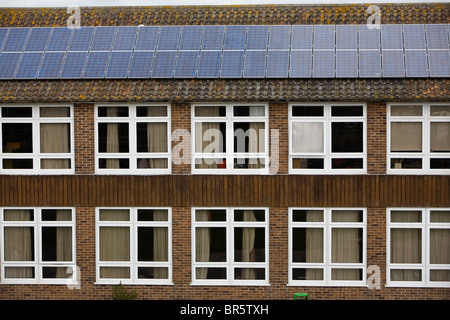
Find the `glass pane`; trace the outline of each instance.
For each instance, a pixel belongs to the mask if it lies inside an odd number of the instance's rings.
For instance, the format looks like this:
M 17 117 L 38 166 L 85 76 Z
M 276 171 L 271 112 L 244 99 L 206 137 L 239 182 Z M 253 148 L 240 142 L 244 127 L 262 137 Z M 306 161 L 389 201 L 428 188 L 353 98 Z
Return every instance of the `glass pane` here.
M 238 122 L 240 123 L 234 123 L 234 152 L 241 153 L 250 153 L 265 152 L 265 123 L 250 123 L 244 122 L 245 123 Z
M 362 263 L 362 229 L 358 228 L 332 228 L 332 263 Z
M 431 211 L 430 214 L 430 220 L 431 222 L 440 223 L 449 223 L 450 221 L 450 211 L 437 210 L 435 211 Z
M 4 212 L 4 220 L 7 221 L 33 221 L 34 219 L 34 212 L 31 208 L 31 210 L 10 209 L 5 209 Z
M 138 221 L 168 221 L 168 210 L 164 209 L 139 209 L 138 212 Z
M 450 229 L 430 229 L 430 263 L 435 264 L 450 264 Z
M 41 169 L 70 169 L 71 167 L 71 160 L 69 159 L 41 159 Z
M 324 159 L 320 158 L 296 158 L 292 159 L 292 165 L 293 169 L 323 169 L 324 167 Z
M 234 109 L 234 116 L 239 117 L 243 116 L 260 117 L 264 117 L 265 115 L 265 107 L 263 106 L 234 106 L 233 111 Z
M 130 278 L 130 268 L 126 267 L 100 267 L 100 278 L 110 278 L 115 279 L 113 278 L 120 279 L 126 279 Z
M 168 138 L 167 123 L 137 123 L 137 137 L 136 135 L 137 143 L 137 152 L 155 153 L 160 152 L 168 152 Z
M 8 279 L 25 279 L 34 278 L 35 276 L 35 268 L 33 267 L 5 267 L 5 278 Z
M 101 117 L 128 117 L 129 115 L 128 107 L 98 107 L 98 116 Z
M 213 268 L 207 267 L 209 268 L 196 268 L 196 279 L 209 279 L 222 280 L 227 279 L 227 272 L 226 268 Z
M 164 267 L 138 267 L 138 278 L 141 279 L 168 279 L 169 272 L 168 268 Z
M 292 116 L 307 117 L 312 117 L 317 116 L 322 117 L 324 113 L 323 108 L 323 106 L 293 106 L 292 109 Z
M 4 253 L 5 261 L 34 261 L 34 227 L 4 227 Z
M 450 282 L 450 270 L 430 270 L 430 281 L 449 282 Z
M 265 228 L 234 228 L 234 262 L 265 262 Z
M 362 158 L 333 158 L 332 161 L 332 169 L 362 169 L 364 165 L 363 160 Z
M 293 228 L 292 251 L 292 262 L 313 263 L 322 263 L 324 254 L 323 255 L 324 245 L 323 228 Z
M 224 106 L 198 106 L 196 107 L 195 108 L 195 116 L 198 117 L 218 117 L 225 116 L 226 114 L 226 107 Z
M 226 210 L 196 210 L 195 213 L 195 220 L 200 222 L 203 221 L 226 221 Z
M 430 152 L 450 152 L 450 122 L 432 122 L 430 125 Z
M 342 116 L 346 117 L 351 116 L 363 116 L 363 107 L 361 106 L 332 106 L 331 111 L 332 116 L 340 117 Z
M 422 159 L 406 158 L 392 158 L 391 161 L 391 169 L 421 169 L 422 167 Z
M 225 133 L 226 127 L 225 123 L 209 122 L 205 122 L 201 123 L 195 123 L 195 152 L 214 153 L 219 153 L 226 152 L 226 137 Z
M 294 222 L 323 222 L 323 210 L 293 210 L 293 214 L 292 218 Z
M 234 210 L 234 221 L 244 221 L 248 222 L 257 221 L 265 221 L 265 211 L 263 210 Z
M 422 257 L 422 229 L 391 229 L 391 263 L 421 263 Z
M 2 117 L 7 118 L 31 118 L 32 116 L 32 108 L 30 107 L 3 107 L 1 108 L 2 112 Z
M 292 280 L 323 280 L 323 269 L 307 268 L 294 268 L 292 273 Z
M 440 116 L 446 116 L 444 117 L 450 116 L 450 105 L 433 105 L 431 106 L 430 107 L 430 115 L 439 117 Z
M 435 159 L 430 159 L 430 168 L 433 169 L 450 169 L 450 159 L 447 159 L 437 158 Z
M 149 159 L 142 158 L 138 158 L 137 161 L 137 169 L 167 169 L 168 167 L 168 159 L 164 158 L 147 158 Z
M 410 210 L 412 211 L 391 211 L 391 222 L 403 222 L 401 223 L 408 222 L 422 222 L 422 211 L 416 211 Z
M 362 270 L 360 269 L 342 269 L 338 268 L 340 269 L 332 269 L 332 273 L 331 278 L 333 280 L 353 280 L 355 281 L 362 280 Z
M 32 123 L 2 123 L 2 149 L 4 153 L 32 153 L 33 151 Z
M 265 159 L 257 158 L 235 158 L 234 161 L 234 166 L 232 166 L 236 169 L 261 169 L 265 168 Z
M 40 117 L 54 118 L 55 117 L 59 118 L 70 117 L 70 107 L 41 107 L 39 108 L 40 112 Z
M 297 153 L 324 153 L 324 122 L 293 122 L 292 125 L 292 152 Z
M 394 269 L 392 270 L 391 271 L 391 280 L 394 281 L 421 281 L 422 279 L 422 271 L 420 270 L 406 269 Z
M 42 220 L 45 221 L 71 221 L 72 219 L 72 211 L 69 209 L 43 209 L 42 212 Z
M 263 268 L 234 268 L 235 272 L 234 277 L 237 280 L 264 280 L 265 278 L 265 269 Z
M 226 169 L 226 160 L 225 158 L 221 159 L 215 158 L 216 159 L 210 158 L 204 158 L 198 159 L 199 158 L 195 159 L 195 168 L 198 169 Z
M 72 261 L 72 227 L 42 227 L 42 261 Z
M 70 142 L 70 124 L 49 123 L 45 123 L 40 125 L 40 153 L 69 153 L 71 149 Z
M 363 152 L 363 123 L 359 122 L 332 122 L 332 152 L 340 152 L 344 153 L 351 152 Z
M 362 211 L 356 210 L 347 210 L 343 211 L 333 210 L 332 213 L 332 222 L 363 222 L 363 215 Z
M 420 105 L 392 105 L 391 108 L 391 116 L 422 116 L 422 106 Z
M 127 227 L 100 227 L 100 261 L 130 261 L 130 229 Z
M 64 267 L 43 267 L 42 270 L 42 275 L 44 279 L 67 279 L 73 276 L 72 268 Z
M 100 213 L 99 217 L 100 221 L 129 221 L 130 219 L 130 213 L 128 209 L 100 209 L 99 213 Z
M 391 152 L 422 152 L 422 122 L 391 122 Z
M 226 228 L 209 228 L 197 227 L 196 230 L 196 262 L 224 262 L 227 260 L 226 253 Z
M 98 123 L 98 148 L 100 153 L 129 153 L 129 123 Z
M 138 227 L 138 261 L 168 261 L 168 227 Z
M 130 160 L 126 158 L 115 159 L 113 158 L 103 159 L 105 158 L 100 158 L 99 161 L 99 168 L 102 169 L 129 169 L 130 167 Z
M 144 106 L 140 106 L 136 108 L 136 112 L 138 117 L 166 117 L 167 115 L 167 107 L 165 106 L 148 106 L 150 107 Z
M 33 169 L 33 159 L 3 159 L 3 169 Z

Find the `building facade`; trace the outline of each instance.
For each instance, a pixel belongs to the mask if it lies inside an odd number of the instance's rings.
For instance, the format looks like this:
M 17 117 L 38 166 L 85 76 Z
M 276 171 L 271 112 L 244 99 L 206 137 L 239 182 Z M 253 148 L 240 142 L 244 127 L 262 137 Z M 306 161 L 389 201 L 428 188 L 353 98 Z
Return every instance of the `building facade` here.
M 0 299 L 112 299 L 117 283 L 137 292 L 137 299 L 291 299 L 296 292 L 307 292 L 310 299 L 388 300 L 425 299 L 450 299 L 450 83 L 448 76 L 407 77 L 223 78 L 114 79 L 5 79 L 0 81 L 1 164 L 0 169 Z M 367 5 L 337 6 L 294 6 L 95 8 L 81 8 L 81 26 L 218 26 L 287 25 L 365 25 L 370 16 Z M 450 6 L 445 4 L 380 5 L 381 25 L 444 25 L 450 33 Z M 0 14 L 1 27 L 65 27 L 69 15 L 65 9 L 1 9 Z

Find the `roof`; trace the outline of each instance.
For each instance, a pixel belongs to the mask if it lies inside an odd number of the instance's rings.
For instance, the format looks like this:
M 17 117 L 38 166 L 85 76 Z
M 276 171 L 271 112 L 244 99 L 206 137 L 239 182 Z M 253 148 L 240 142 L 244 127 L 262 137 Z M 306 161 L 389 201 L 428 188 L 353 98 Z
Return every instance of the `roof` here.
M 34 102 L 43 103 L 66 102 L 116 102 L 129 101 L 133 102 L 156 101 L 186 102 L 205 101 L 418 101 L 450 101 L 450 78 L 424 78 L 368 79 L 180 79 L 62 80 L 8 80 L 0 81 L 0 102 Z M 356 5 L 309 5 L 211 6 L 139 7 L 99 7 L 81 8 L 81 21 L 83 26 L 163 25 L 181 25 L 284 24 L 364 24 L 370 14 L 366 12 L 369 4 Z M 381 24 L 433 24 L 450 23 L 450 4 L 381 4 Z M 0 13 L 0 27 L 50 27 L 65 26 L 68 17 L 67 8 L 29 8 L 19 9 L 1 8 Z

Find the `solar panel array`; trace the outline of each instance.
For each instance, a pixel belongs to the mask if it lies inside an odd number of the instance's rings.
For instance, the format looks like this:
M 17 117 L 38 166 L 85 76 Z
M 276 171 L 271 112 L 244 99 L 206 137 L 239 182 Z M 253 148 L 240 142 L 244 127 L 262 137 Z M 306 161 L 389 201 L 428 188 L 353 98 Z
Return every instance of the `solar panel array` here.
M 72 29 L 63 27 L 25 28 L 0 28 L 0 79 L 118 79 L 131 78 L 135 79 L 156 78 L 359 78 L 450 77 L 450 24 L 410 24 L 405 25 L 382 25 L 378 29 L 363 25 L 252 25 L 160 26 L 81 27 Z

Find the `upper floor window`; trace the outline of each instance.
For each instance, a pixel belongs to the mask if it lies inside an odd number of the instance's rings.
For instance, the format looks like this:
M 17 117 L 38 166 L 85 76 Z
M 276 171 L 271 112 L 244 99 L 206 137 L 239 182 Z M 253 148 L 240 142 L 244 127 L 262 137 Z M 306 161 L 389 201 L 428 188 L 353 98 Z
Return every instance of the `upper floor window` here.
M 450 173 L 450 104 L 432 104 L 392 104 L 388 105 L 388 173 Z
M 96 172 L 103 173 L 170 173 L 171 167 L 170 140 L 170 105 L 96 105 Z
M 366 173 L 366 106 L 362 104 L 349 104 L 291 104 L 289 108 L 289 130 L 290 134 L 289 155 L 289 167 L 291 173 Z
M 73 138 L 73 107 L 66 105 L 0 105 L 0 138 L 2 145 L 0 167 L 0 172 L 13 174 L 20 173 L 74 173 Z
M 242 173 L 267 173 L 269 168 L 268 147 L 268 109 L 266 104 L 222 104 L 220 105 L 194 105 L 192 117 L 193 147 L 193 162 L 192 167 L 194 173 Z

